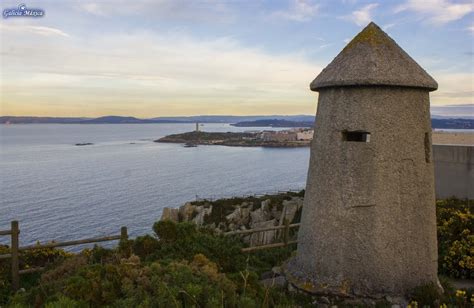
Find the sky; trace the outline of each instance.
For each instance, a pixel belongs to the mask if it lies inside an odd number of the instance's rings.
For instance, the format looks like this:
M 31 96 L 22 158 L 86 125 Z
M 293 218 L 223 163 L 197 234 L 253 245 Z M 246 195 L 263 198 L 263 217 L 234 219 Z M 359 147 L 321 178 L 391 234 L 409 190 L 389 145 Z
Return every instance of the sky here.
M 372 1 L 352 0 L 195 0 L 117 0 L 89 1 L 60 0 L 24 1 L 27 8 L 42 8 L 46 15 L 40 18 L 22 17 L 0 18 L 0 115 L 22 116 L 78 116 L 129 115 L 143 118 L 184 115 L 230 115 L 315 114 L 318 94 L 309 90 L 309 84 L 349 41 L 372 20 L 379 25 L 432 76 L 438 81 L 439 89 L 431 94 L 432 110 L 456 110 L 462 114 L 474 111 L 474 0 L 376 0 Z M 18 7 L 19 1 L 1 0 L 1 10 Z

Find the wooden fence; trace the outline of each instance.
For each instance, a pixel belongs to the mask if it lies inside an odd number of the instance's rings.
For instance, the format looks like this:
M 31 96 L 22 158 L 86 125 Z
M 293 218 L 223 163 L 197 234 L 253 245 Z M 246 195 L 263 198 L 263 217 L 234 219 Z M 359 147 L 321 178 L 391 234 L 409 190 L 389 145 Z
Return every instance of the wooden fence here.
M 0 236 L 11 235 L 11 246 L 9 254 L 1 254 L 0 259 L 11 259 L 12 290 L 17 291 L 20 287 L 20 275 L 44 270 L 44 267 L 39 267 L 20 270 L 20 256 L 21 252 L 29 250 L 51 248 L 71 246 L 117 240 L 128 240 L 128 232 L 126 227 L 121 227 L 120 235 L 116 235 L 61 242 L 51 242 L 43 244 L 38 244 L 20 247 L 19 242 L 19 237 L 20 231 L 18 221 L 11 221 L 11 230 L 0 230 Z M 225 233 L 226 236 L 239 236 L 252 234 L 262 232 L 280 230 L 284 231 L 280 235 L 281 242 L 248 247 L 242 249 L 242 252 L 250 252 L 263 249 L 267 249 L 286 246 L 297 243 L 297 240 L 292 240 L 289 238 L 290 234 L 290 229 L 299 227 L 301 223 L 290 224 L 286 218 L 284 224 L 279 226 L 233 231 Z
M 120 231 L 120 235 L 116 235 L 69 241 L 61 242 L 51 242 L 44 244 L 38 244 L 20 247 L 19 242 L 19 238 L 20 230 L 18 221 L 11 221 L 11 230 L 0 230 L 0 236 L 11 235 L 11 243 L 10 254 L 4 254 L 0 255 L 0 259 L 11 259 L 11 265 L 12 287 L 13 291 L 17 291 L 20 286 L 20 275 L 41 271 L 45 268 L 39 267 L 20 270 L 19 268 L 21 252 L 29 250 L 62 247 L 101 242 L 117 240 L 128 240 L 128 232 L 126 227 L 122 227 Z
M 242 249 L 242 252 L 248 252 L 265 249 L 288 246 L 288 245 L 297 243 L 297 240 L 290 240 L 289 235 L 289 230 L 292 228 L 296 228 L 300 226 L 300 223 L 290 224 L 286 218 L 284 224 L 279 226 L 275 226 L 263 228 L 260 228 L 244 230 L 233 231 L 225 233 L 226 236 L 236 235 L 239 236 L 251 234 L 268 231 L 279 230 L 283 230 L 281 237 L 281 242 L 274 243 L 262 245 L 247 247 Z

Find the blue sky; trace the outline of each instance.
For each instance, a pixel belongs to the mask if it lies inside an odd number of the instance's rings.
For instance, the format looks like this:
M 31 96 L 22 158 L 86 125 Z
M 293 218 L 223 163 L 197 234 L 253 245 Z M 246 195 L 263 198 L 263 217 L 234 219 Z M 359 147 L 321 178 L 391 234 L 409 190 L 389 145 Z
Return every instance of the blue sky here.
M 135 1 L 65 1 L 27 1 L 25 6 L 44 8 L 45 16 L 37 19 L 23 17 L 1 19 L 1 115 L 95 116 L 111 114 L 143 117 L 204 114 L 315 114 L 318 93 L 309 91 L 309 83 L 365 25 L 374 20 L 383 29 L 439 82 L 439 90 L 431 94 L 433 106 L 452 105 L 472 106 L 474 102 L 474 1 L 438 0 L 364 1 L 360 0 L 218 1 L 151 0 Z M 19 1 L 2 1 L 1 8 L 18 7 Z

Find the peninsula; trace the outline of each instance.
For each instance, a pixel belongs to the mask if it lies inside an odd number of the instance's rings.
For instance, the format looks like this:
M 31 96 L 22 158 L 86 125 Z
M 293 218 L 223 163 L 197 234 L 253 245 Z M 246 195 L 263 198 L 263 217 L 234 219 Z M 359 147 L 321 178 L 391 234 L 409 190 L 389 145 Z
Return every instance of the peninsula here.
M 301 130 L 250 132 L 209 132 L 195 131 L 178 134 L 169 135 L 154 141 L 156 142 L 165 143 L 182 143 L 188 146 L 201 145 L 216 145 L 231 146 L 254 147 L 302 147 L 309 146 L 312 138 L 312 130 Z

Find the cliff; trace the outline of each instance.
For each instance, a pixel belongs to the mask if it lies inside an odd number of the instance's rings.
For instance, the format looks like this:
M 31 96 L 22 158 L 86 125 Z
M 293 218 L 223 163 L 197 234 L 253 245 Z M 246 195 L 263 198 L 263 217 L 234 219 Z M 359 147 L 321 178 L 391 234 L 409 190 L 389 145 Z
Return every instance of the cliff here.
M 270 227 L 283 225 L 286 219 L 289 223 L 298 223 L 300 220 L 304 191 L 298 193 L 292 192 L 288 192 L 275 195 L 267 195 L 259 197 L 236 198 L 224 199 L 213 201 L 208 200 L 189 202 L 177 209 L 171 208 L 164 208 L 162 214 L 161 220 L 171 220 L 177 222 L 192 222 L 199 226 L 206 227 L 213 229 L 218 233 L 223 233 L 235 231 Z M 243 237 L 243 241 L 252 246 L 272 243 L 278 236 L 277 231 L 266 231 Z

